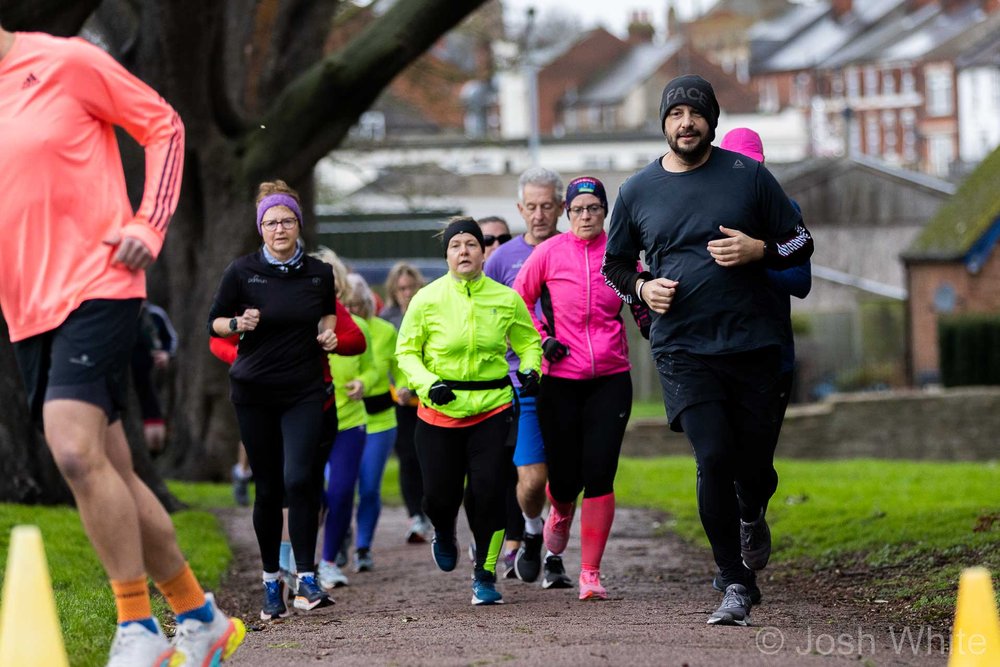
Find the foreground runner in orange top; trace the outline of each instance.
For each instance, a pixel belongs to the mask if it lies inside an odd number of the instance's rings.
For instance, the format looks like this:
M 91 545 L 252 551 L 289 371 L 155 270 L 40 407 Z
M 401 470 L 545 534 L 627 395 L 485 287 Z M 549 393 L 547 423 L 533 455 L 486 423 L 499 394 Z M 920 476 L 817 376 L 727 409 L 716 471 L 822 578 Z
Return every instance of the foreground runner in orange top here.
M 124 404 L 125 373 L 145 285 L 144 269 L 155 259 L 177 202 L 183 159 L 184 129 L 175 111 L 154 91 L 126 71 L 108 55 L 83 41 L 30 33 L 9 33 L 0 28 L 0 139 L 4 163 L 0 173 L 0 221 L 5 233 L 0 249 L 0 301 L 35 419 L 41 419 L 54 459 L 73 492 L 86 531 L 110 579 L 117 603 L 119 624 L 108 665 L 165 665 L 172 657 L 189 665 L 216 664 L 236 650 L 246 633 L 242 622 L 220 613 L 211 594 L 205 594 L 179 550 L 171 520 L 149 488 L 135 475 L 118 412 Z M 146 184 L 139 212 L 132 214 L 113 126 L 121 126 L 146 149 Z M 177 632 L 171 645 L 151 613 L 147 576 L 152 578 L 177 616 Z

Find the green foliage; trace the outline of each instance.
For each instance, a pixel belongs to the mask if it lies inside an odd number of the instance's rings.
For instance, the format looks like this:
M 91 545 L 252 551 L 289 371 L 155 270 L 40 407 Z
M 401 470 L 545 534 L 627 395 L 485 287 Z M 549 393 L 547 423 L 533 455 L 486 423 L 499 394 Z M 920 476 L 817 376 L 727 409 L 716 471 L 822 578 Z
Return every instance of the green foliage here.
M 859 305 L 859 313 L 861 328 L 862 355 L 865 363 L 893 363 L 901 366 L 905 352 L 905 302 L 891 299 L 865 299 Z
M 806 313 L 793 312 L 791 315 L 791 322 L 793 335 L 798 336 L 808 336 L 813 330 L 813 321 L 810 315 Z
M 938 331 L 940 362 L 942 383 L 948 387 L 968 385 L 993 385 L 1000 384 L 1000 315 L 988 314 L 965 314 L 961 315 L 941 317 L 938 322 Z

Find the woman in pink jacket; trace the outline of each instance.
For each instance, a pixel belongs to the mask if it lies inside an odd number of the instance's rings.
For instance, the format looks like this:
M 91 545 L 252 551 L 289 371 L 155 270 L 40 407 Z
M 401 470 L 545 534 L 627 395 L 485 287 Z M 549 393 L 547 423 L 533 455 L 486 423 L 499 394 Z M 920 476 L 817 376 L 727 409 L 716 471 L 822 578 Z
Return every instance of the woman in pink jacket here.
M 615 504 L 613 486 L 624 432 L 631 412 L 632 391 L 626 334 L 621 314 L 622 303 L 600 273 L 607 238 L 603 225 L 609 207 L 603 184 L 597 178 L 580 177 L 568 184 L 565 203 L 570 223 L 570 233 L 559 234 L 540 244 L 525 262 L 513 286 L 524 299 L 542 337 L 544 355 L 541 388 L 537 403 L 549 472 L 547 494 L 552 507 L 543 529 L 546 549 L 544 588 L 569 588 L 572 584 L 562 564 L 561 555 L 566 547 L 578 496 L 582 490 L 580 600 L 608 598 L 600 579 L 600 564 L 613 520 Z M 638 323 L 648 331 L 648 311 L 633 311 Z M 536 316 L 536 302 L 540 302 L 541 319 Z

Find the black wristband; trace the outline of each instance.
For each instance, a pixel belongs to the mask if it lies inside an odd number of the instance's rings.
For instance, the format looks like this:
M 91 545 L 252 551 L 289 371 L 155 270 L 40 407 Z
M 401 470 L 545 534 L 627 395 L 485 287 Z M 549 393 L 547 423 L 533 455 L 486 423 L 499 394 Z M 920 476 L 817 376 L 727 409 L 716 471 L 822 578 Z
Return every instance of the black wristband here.
M 238 330 L 238 318 L 234 317 L 229 320 L 229 329 L 232 333 L 236 333 Z

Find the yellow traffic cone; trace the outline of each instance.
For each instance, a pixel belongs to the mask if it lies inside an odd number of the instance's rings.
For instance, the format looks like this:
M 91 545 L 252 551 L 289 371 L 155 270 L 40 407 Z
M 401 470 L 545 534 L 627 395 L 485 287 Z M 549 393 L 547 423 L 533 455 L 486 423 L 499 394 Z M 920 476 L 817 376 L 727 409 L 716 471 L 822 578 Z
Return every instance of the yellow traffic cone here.
M 1000 623 L 989 570 L 981 567 L 964 569 L 961 574 L 956 605 L 955 621 L 952 632 L 950 656 L 948 667 L 995 667 L 1000 664 Z
M 15 526 L 12 531 L 0 609 L 0 667 L 18 667 L 37 666 L 68 667 L 68 661 L 59 624 L 41 533 L 37 526 Z

